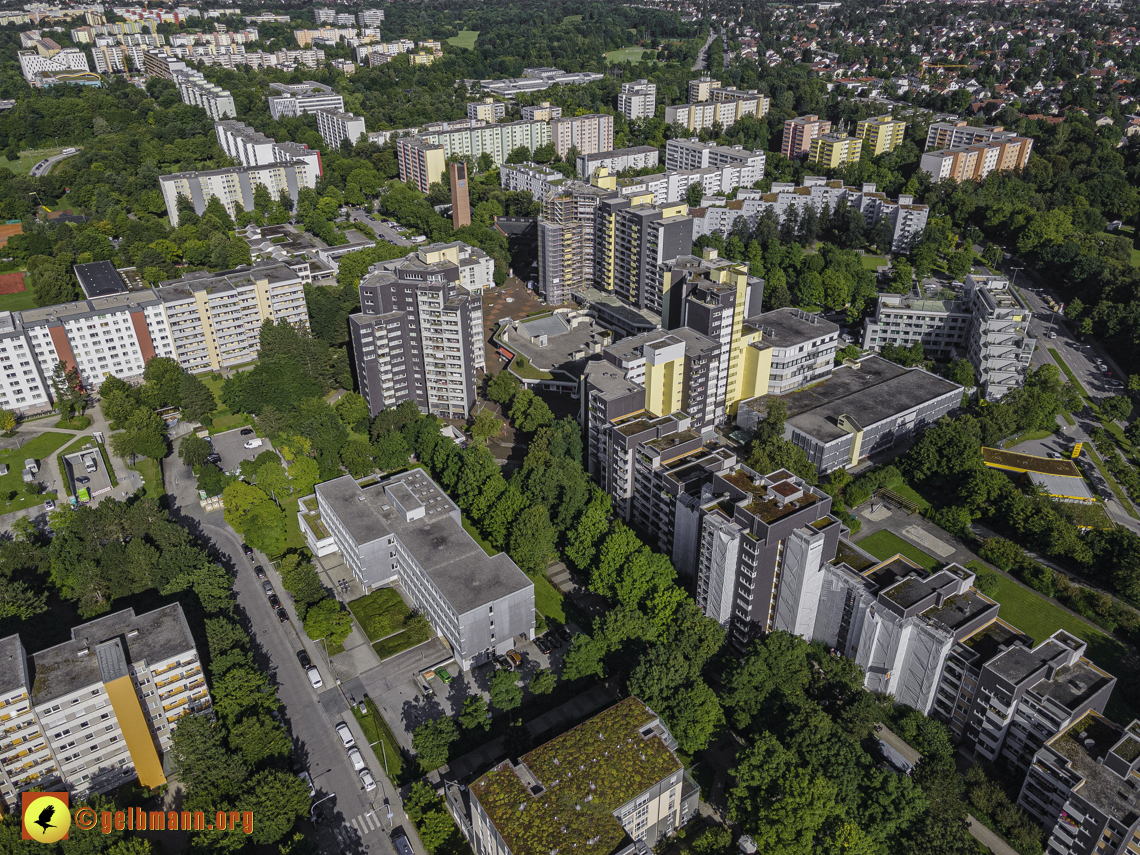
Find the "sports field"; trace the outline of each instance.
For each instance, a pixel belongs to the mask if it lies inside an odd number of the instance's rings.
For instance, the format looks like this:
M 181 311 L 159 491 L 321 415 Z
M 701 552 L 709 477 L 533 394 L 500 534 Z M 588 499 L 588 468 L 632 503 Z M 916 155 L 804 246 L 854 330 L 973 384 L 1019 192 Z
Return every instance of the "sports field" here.
M 448 44 L 459 48 L 468 49 L 473 49 L 481 31 L 464 30 L 460 30 L 458 35 L 447 39 Z
M 605 56 L 607 63 L 612 64 L 627 62 L 637 63 L 643 59 L 644 54 L 648 52 L 644 49 L 639 47 L 628 47 L 609 52 Z

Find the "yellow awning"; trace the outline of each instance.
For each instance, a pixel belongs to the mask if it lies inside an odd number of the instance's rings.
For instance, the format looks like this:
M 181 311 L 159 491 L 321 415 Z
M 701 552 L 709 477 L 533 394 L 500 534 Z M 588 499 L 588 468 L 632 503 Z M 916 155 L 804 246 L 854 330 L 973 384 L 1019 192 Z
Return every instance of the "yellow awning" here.
M 141 785 L 151 789 L 166 783 L 161 763 L 149 730 L 148 724 L 129 676 L 123 676 L 106 683 L 106 689 L 125 739 Z

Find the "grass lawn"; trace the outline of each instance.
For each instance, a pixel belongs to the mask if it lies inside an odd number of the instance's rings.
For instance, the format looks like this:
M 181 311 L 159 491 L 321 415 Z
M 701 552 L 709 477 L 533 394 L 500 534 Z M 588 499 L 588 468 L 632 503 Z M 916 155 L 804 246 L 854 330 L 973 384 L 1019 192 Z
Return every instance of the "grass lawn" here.
M 460 30 L 458 35 L 447 40 L 447 43 L 458 48 L 473 49 L 481 31 L 464 30 Z
M 84 430 L 90 426 L 92 422 L 91 418 L 86 416 L 76 416 L 70 419 L 61 419 L 54 425 L 56 428 L 68 430 L 79 431 Z
M 575 22 L 579 22 L 583 20 L 583 15 L 568 15 L 563 17 L 562 22 L 563 25 Z
M 412 612 L 394 588 L 383 588 L 365 596 L 349 602 L 348 607 L 371 642 L 375 642 L 396 632 L 402 628 L 405 620 Z
M 914 503 L 920 512 L 932 506 L 929 501 L 907 484 L 900 484 L 900 485 L 890 488 L 892 492 Z
M 427 641 L 430 636 L 426 637 L 408 630 L 405 630 L 375 643 L 374 647 L 380 659 L 383 660 Z
M 476 542 L 489 557 L 498 554 L 482 537 L 465 515 L 461 515 L 461 519 L 463 528 Z
M 23 292 L 0 295 L 0 311 L 22 311 L 36 308 L 37 304 L 34 294 L 29 290 Z
M 609 52 L 605 54 L 606 62 L 612 64 L 627 62 L 637 63 L 642 61 L 644 54 L 648 52 L 644 48 L 634 47 L 628 47 Z
M 387 778 L 398 786 L 402 782 L 403 768 L 403 757 L 398 744 L 391 730 L 370 697 L 365 703 L 367 712 L 361 713 L 358 706 L 353 706 L 353 712 L 368 742 L 373 748 L 382 768 L 386 768 Z
M 1008 440 L 1003 443 L 1003 448 L 1013 448 L 1020 443 L 1044 439 L 1053 436 L 1054 431 L 1050 430 L 1029 430 L 1022 434 L 1017 435 Z
M 18 160 L 9 162 L 6 157 L 0 156 L 0 167 L 6 167 L 18 175 L 27 175 L 36 164 L 44 159 L 62 153 L 63 147 L 43 149 L 34 149 L 22 151 Z
M 535 607 L 545 618 L 554 620 L 563 625 L 566 623 L 566 616 L 563 607 L 563 594 L 550 580 L 543 572 L 536 577 L 531 577 L 534 584 L 535 594 Z
M 1050 347 L 1048 350 L 1054 361 L 1062 371 L 1075 386 L 1085 400 L 1089 399 L 1089 393 L 1077 379 L 1067 364 L 1061 357 L 1055 348 Z
M 210 434 L 221 433 L 238 427 L 242 427 L 253 424 L 249 415 L 243 413 L 233 414 L 227 414 L 225 415 L 215 415 L 211 426 L 209 429 Z
M 6 499 L 8 493 L 14 492 L 18 495 L 10 502 L 5 501 L 0 504 L 5 513 L 39 505 L 47 498 L 56 498 L 56 494 L 49 492 L 36 496 L 27 495 L 23 491 L 24 484 L 22 479 L 23 463 L 26 458 L 34 458 L 40 462 L 41 469 L 49 465 L 52 454 L 72 437 L 67 434 L 49 432 L 37 436 L 18 449 L 8 449 L 0 452 L 0 464 L 7 464 L 9 468 L 8 474 L 0 477 L 0 495 Z
M 940 566 L 944 563 L 889 531 L 882 530 L 859 541 L 856 545 L 881 560 L 887 560 L 897 554 L 901 554 L 926 569 L 931 569 Z
M 886 258 L 881 256 L 876 256 L 864 255 L 862 258 L 862 264 L 865 269 L 873 271 L 882 266 L 886 266 L 888 262 Z
M 507 367 L 520 377 L 530 380 L 548 380 L 552 379 L 553 375 L 546 371 L 536 368 L 533 364 L 526 360 L 520 360 L 520 357 L 515 357 Z
M 1124 660 L 1128 652 L 1123 644 L 1096 628 L 1050 602 L 1033 590 L 1000 574 L 996 574 L 999 582 L 998 592 L 992 597 L 1000 604 L 1000 618 L 1026 633 L 1038 644 L 1058 629 L 1064 629 L 1088 643 L 1087 657 L 1100 667 L 1117 677 L 1119 681 L 1105 711 L 1109 718 L 1118 722 L 1130 720 L 1140 714 L 1133 699 L 1137 698 L 1137 679 Z M 966 565 L 976 572 L 988 568 L 980 562 L 974 561 Z
M 291 497 L 284 500 L 281 504 L 286 516 L 286 525 L 287 531 L 286 550 L 303 550 L 305 554 L 309 554 L 308 546 L 300 527 L 298 516 L 300 497 Z
M 147 458 L 139 458 L 131 468 L 140 473 L 143 479 L 144 497 L 158 500 L 165 496 L 165 492 L 161 461 L 154 460 Z

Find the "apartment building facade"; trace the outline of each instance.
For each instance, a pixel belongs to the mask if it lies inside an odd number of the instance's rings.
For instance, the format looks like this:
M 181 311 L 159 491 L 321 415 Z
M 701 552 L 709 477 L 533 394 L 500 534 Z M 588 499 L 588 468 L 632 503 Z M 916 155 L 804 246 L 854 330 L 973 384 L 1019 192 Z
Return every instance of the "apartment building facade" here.
M 656 84 L 652 83 L 645 79 L 641 79 L 628 83 L 623 83 L 618 96 L 618 111 L 627 118 L 634 121 L 639 121 L 654 117 L 656 106 Z
M 466 114 L 469 119 L 477 119 L 489 123 L 493 123 L 505 117 L 506 109 L 506 104 L 491 97 L 488 97 L 476 102 L 467 102 L 466 107 Z
M 865 319 L 862 347 L 866 350 L 879 351 L 887 343 L 908 348 L 916 342 L 922 343 L 924 353 L 936 359 L 947 360 L 958 356 L 965 357 L 970 327 L 974 318 L 968 305 L 961 300 L 923 299 L 906 295 L 880 294 L 875 316 Z
M 572 147 L 579 152 L 587 154 L 614 150 L 614 133 L 613 116 L 606 114 L 588 114 L 580 116 L 562 117 L 549 121 L 550 140 L 559 156 L 566 157 Z
M 768 395 L 782 395 L 801 387 L 813 384 L 830 376 L 833 370 L 838 343 L 839 327 L 821 316 L 790 307 L 767 312 L 750 318 L 747 322 L 761 332 L 761 341 L 771 352 L 767 391 Z
M 810 114 L 785 121 L 781 148 L 781 152 L 785 157 L 794 158 L 810 153 L 812 141 L 823 135 L 831 132 L 831 122 L 827 120 L 821 120 L 818 115 Z
M 444 146 L 415 137 L 402 137 L 397 140 L 397 154 L 400 179 L 425 193 L 429 191 L 431 184 L 441 181 L 446 168 L 446 154 Z
M 482 125 L 474 125 L 475 120 L 470 120 L 473 126 L 444 130 L 426 130 L 415 137 L 398 139 L 397 151 L 401 180 L 412 182 L 424 192 L 435 181 L 440 180 L 446 168 L 446 158 L 455 155 L 469 156 L 476 159 L 485 153 L 490 154 L 496 166 L 502 164 L 513 150 L 522 146 L 532 150 L 551 142 L 551 124 L 544 121 L 525 121 Z M 612 148 L 612 124 L 609 144 L 608 148 Z
M 838 169 L 850 163 L 858 163 L 861 157 L 862 143 L 860 139 L 839 134 L 825 133 L 814 138 L 811 143 L 808 161 L 827 169 Z
M 314 554 L 328 554 L 328 545 L 334 546 L 366 592 L 397 583 L 429 620 L 434 630 L 447 641 L 463 671 L 513 649 L 516 636 L 535 638 L 534 585 L 504 552 L 489 557 L 463 528 L 460 509 L 423 470 L 416 469 L 364 486 L 348 475 L 317 485 L 314 495 L 322 527 L 318 536 L 306 521 L 309 513 L 302 509 L 298 517 Z
M 769 99 L 754 91 L 745 92 L 725 88 L 723 97 L 708 101 L 669 106 L 665 108 L 665 124 L 679 126 L 692 133 L 713 129 L 715 125 L 726 129 L 746 116 L 761 118 L 767 114 L 770 103 Z
M 579 153 L 576 162 L 577 175 L 580 179 L 587 180 L 601 167 L 614 174 L 633 169 L 640 169 L 657 166 L 659 162 L 659 150 L 654 146 L 638 146 L 636 147 L 591 153 Z
M 312 81 L 306 81 L 300 84 L 271 83 L 269 87 L 282 94 L 268 97 L 268 101 L 271 117 L 275 120 L 288 117 L 294 117 L 324 109 L 333 109 L 344 112 L 343 97 L 335 92 L 332 87 Z
M 415 255 L 378 266 L 360 282 L 361 312 L 350 316 L 349 324 L 360 387 L 373 415 L 408 399 L 425 411 L 453 417 L 467 417 L 476 400 L 476 372 L 485 370 L 480 293 L 493 279 L 493 260 L 480 251 L 459 243 L 429 246 Z
M 692 226 L 684 204 L 657 206 L 642 198 L 609 197 L 600 201 L 595 214 L 595 251 L 594 280 L 598 288 L 615 293 L 623 302 L 631 306 L 660 311 L 656 291 L 659 266 L 667 261 L 690 253 L 692 248 Z
M 624 700 L 514 761 L 505 760 L 467 786 L 446 780 L 444 784 L 444 798 L 457 825 L 476 855 L 535 855 L 539 852 L 595 846 L 612 855 L 643 853 L 662 843 L 697 813 L 699 790 L 675 754 L 677 743 L 662 720 L 637 697 Z M 610 774 L 608 785 L 587 780 L 590 776 L 574 776 L 562 770 L 588 768 L 601 763 L 613 769 L 629 770 L 627 774 Z M 566 822 L 556 814 L 564 804 L 580 804 L 590 809 L 590 823 Z M 527 807 L 534 817 L 524 822 L 519 818 Z
M 875 156 L 896 149 L 903 141 L 906 125 L 905 121 L 893 119 L 889 114 L 861 120 L 857 123 L 855 135 L 859 140 L 868 142 Z
M 694 170 L 727 166 L 746 166 L 759 170 L 759 177 L 762 178 L 766 162 L 766 154 L 762 151 L 747 151 L 741 146 L 724 146 L 711 142 L 703 142 L 696 138 L 675 138 L 666 142 L 666 169 L 675 171 Z
M 177 722 L 185 715 L 209 712 L 211 704 L 198 653 L 180 605 L 174 604 L 138 616 L 129 608 L 73 628 L 70 641 L 28 656 L 18 634 L 0 641 L 8 665 L 0 689 L 0 706 L 7 728 L 0 742 L 0 798 L 10 811 L 18 808 L 20 792 L 33 788 L 67 789 L 74 799 L 112 790 L 137 777 L 141 786 L 156 787 L 166 783 L 161 757 L 169 749 Z M 36 675 L 29 680 L 29 659 Z
M 554 119 L 561 118 L 562 110 L 561 106 L 552 106 L 549 101 L 544 101 L 537 105 L 525 105 L 520 108 L 523 120 L 528 121 L 540 121 L 549 122 Z
M 301 187 L 315 188 L 320 173 L 302 160 L 247 167 L 233 167 L 207 171 L 178 173 L 159 177 L 160 187 L 172 226 L 178 228 L 180 217 L 177 201 L 179 196 L 184 196 L 192 203 L 195 213 L 202 215 L 210 198 L 219 199 L 231 217 L 235 216 L 237 202 L 246 210 L 254 209 L 254 188 L 259 184 L 265 186 L 274 199 L 284 191 L 295 206 Z
M 951 123 L 933 123 L 929 128 L 925 151 L 919 166 L 935 183 L 944 179 L 959 182 L 967 180 L 982 181 L 992 170 L 1005 171 L 1025 168 L 1032 149 L 1033 140 L 1005 130 L 1002 126 L 969 126 L 965 122 Z
M 206 81 L 200 73 L 195 71 L 177 72 L 174 79 L 183 103 L 203 108 L 211 119 L 217 122 L 227 119 L 233 119 L 236 115 L 236 109 L 231 92 Z
M 315 111 L 318 130 L 327 146 L 334 149 L 339 149 L 342 143 L 347 140 L 350 144 L 354 144 L 367 135 L 364 118 L 350 113 L 327 108 Z
M 227 155 L 244 167 L 270 166 L 281 163 L 298 162 L 306 164 L 306 173 L 319 177 L 323 170 L 319 151 L 313 150 L 302 144 L 290 142 L 279 143 L 239 121 L 228 120 L 215 123 L 215 131 L 220 145 Z M 315 187 L 315 179 L 312 185 L 305 185 Z
M 37 86 L 37 75 L 89 71 L 87 55 L 84 51 L 73 48 L 57 50 L 48 57 L 35 51 L 22 50 L 17 52 L 21 73 L 30 85 Z
M 596 279 L 595 252 L 596 212 L 602 200 L 609 196 L 609 192 L 591 184 L 573 181 L 566 183 L 556 192 L 544 197 L 538 224 L 538 257 L 539 267 L 538 288 L 548 303 L 556 304 L 566 302 L 572 293 L 590 286 Z

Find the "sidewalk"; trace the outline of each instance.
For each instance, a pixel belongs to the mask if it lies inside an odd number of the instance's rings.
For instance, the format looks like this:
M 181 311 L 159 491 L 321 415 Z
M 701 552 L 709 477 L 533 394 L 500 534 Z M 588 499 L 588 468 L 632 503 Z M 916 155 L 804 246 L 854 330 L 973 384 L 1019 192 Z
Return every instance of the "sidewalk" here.
M 968 831 L 976 840 L 996 855 L 1018 855 L 1017 851 L 1005 842 L 1002 838 L 987 827 L 975 819 L 974 815 L 967 815 Z

